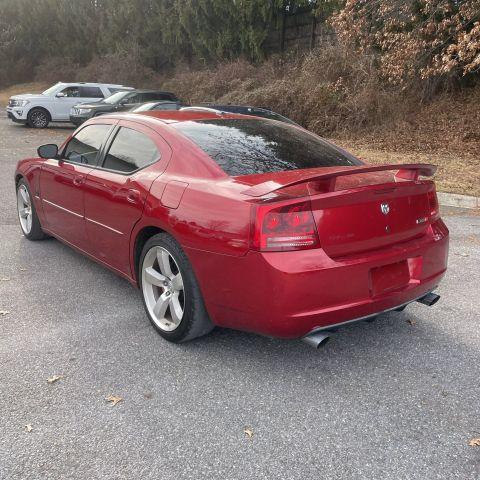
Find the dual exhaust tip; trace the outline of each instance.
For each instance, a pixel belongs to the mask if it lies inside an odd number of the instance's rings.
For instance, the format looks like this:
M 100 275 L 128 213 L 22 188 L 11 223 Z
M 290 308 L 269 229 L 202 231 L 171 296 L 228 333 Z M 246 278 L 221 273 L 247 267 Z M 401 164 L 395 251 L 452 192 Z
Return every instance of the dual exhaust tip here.
M 319 331 L 310 334 L 302 338 L 301 340 L 308 345 L 316 349 L 324 346 L 330 340 L 331 332 L 325 331 Z M 416 300 L 416 301 L 420 303 L 428 306 L 432 306 L 437 303 L 440 298 L 440 296 L 431 292 Z M 364 320 L 368 320 L 368 318 L 364 318 Z

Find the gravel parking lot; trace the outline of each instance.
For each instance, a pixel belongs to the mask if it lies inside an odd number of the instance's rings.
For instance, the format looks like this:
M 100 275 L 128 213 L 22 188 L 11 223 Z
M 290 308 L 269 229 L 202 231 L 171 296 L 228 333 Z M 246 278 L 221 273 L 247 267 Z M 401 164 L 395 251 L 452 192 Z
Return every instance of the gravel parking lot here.
M 439 291 L 443 299 L 432 309 L 416 303 L 403 312 L 387 314 L 380 321 L 346 326 L 324 349 L 317 351 L 297 341 L 284 341 L 228 330 L 215 330 L 210 336 L 185 345 L 171 345 L 155 334 L 143 310 L 138 292 L 122 279 L 55 240 L 31 243 L 21 235 L 16 216 L 13 176 L 16 160 L 33 154 L 41 143 L 61 142 L 71 131 L 68 126 L 37 131 L 13 124 L 1 116 L 0 127 L 0 479 L 229 479 L 263 478 L 268 479 L 478 479 L 480 475 L 480 447 L 468 446 L 469 441 L 480 436 L 480 216 L 462 211 L 447 211 L 445 218 L 451 232 L 450 270 Z M 104 401 L 109 394 L 124 398 L 115 407 Z M 54 375 L 64 376 L 53 384 L 46 381 Z M 250 439 L 244 432 L 245 426 L 254 432 Z

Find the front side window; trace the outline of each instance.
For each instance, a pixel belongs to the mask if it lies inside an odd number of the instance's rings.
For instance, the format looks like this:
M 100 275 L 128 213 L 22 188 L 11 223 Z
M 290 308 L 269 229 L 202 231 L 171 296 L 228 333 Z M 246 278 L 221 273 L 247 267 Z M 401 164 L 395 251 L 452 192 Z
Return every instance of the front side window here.
M 275 122 L 259 118 L 257 119 L 215 119 L 180 122 L 170 125 L 195 143 L 205 152 L 230 176 L 237 176 L 291 170 L 324 167 L 362 165 L 357 159 L 322 139 L 305 130 L 293 127 L 285 123 Z
M 105 99 L 104 102 L 109 104 L 113 104 L 115 105 L 119 103 L 123 100 L 130 95 L 132 95 L 132 93 L 128 91 L 118 91 Z
M 161 156 L 155 144 L 149 137 L 142 133 L 122 126 L 117 133 L 108 151 L 103 164 L 103 168 L 124 173 L 129 173 L 135 171 L 159 160 Z
M 80 96 L 86 98 L 104 98 L 104 96 L 100 88 L 96 87 L 80 87 Z
M 62 157 L 67 160 L 76 163 L 88 165 L 96 165 L 97 157 L 98 153 L 105 138 L 111 128 L 111 125 L 102 124 L 100 125 L 90 125 L 85 127 L 76 134 L 69 142 L 65 148 Z
M 65 94 L 66 97 L 80 97 L 80 91 L 79 87 L 75 86 L 70 86 L 72 87 L 67 87 L 60 92 L 64 94 Z

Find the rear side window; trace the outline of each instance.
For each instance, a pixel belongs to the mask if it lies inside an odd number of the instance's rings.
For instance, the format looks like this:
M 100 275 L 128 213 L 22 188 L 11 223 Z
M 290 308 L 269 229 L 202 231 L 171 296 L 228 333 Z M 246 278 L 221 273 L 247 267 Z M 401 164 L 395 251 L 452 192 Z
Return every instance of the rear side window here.
M 190 139 L 209 155 L 228 175 L 235 176 L 321 167 L 361 165 L 358 160 L 318 137 L 306 131 L 288 125 L 284 123 L 274 122 L 262 119 L 211 119 L 192 122 L 181 122 L 171 125 Z
M 121 127 L 117 133 L 108 151 L 103 164 L 103 168 L 120 172 L 127 173 L 135 171 L 159 160 L 161 156 L 155 144 L 149 137 L 142 133 L 132 129 Z
M 143 93 L 143 100 L 144 102 L 153 101 L 159 101 L 163 100 L 174 101 L 176 100 L 176 97 L 172 94 L 168 93 L 164 93 L 151 92 L 147 93 Z
M 104 124 L 88 125 L 78 132 L 69 142 L 66 146 L 63 153 L 63 158 L 75 163 L 90 165 L 96 165 L 98 152 L 105 138 L 112 126 Z
M 104 98 L 104 96 L 100 88 L 96 87 L 80 87 L 80 95 L 81 97 L 92 98 Z

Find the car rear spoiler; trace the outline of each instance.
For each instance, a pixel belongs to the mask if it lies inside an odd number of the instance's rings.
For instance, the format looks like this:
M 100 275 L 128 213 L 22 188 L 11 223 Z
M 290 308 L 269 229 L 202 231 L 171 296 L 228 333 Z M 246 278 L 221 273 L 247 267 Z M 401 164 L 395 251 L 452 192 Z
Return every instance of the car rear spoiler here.
M 271 180 L 249 187 L 241 193 L 253 197 L 259 197 L 284 188 L 308 182 L 316 182 L 321 184 L 323 191 L 328 192 L 334 191 L 336 179 L 342 176 L 361 174 L 372 172 L 387 171 L 397 171 L 394 177 L 404 180 L 416 181 L 420 175 L 428 177 L 433 176 L 437 168 L 435 165 L 427 164 L 388 164 L 390 165 L 350 167 L 342 167 L 342 170 L 330 171 L 322 173 L 314 173 L 295 180 L 281 182 L 281 178 L 276 181 Z

